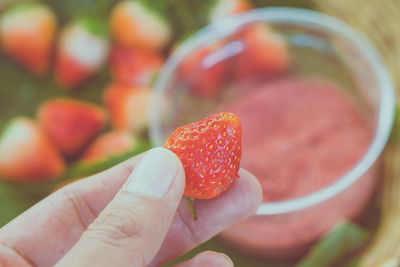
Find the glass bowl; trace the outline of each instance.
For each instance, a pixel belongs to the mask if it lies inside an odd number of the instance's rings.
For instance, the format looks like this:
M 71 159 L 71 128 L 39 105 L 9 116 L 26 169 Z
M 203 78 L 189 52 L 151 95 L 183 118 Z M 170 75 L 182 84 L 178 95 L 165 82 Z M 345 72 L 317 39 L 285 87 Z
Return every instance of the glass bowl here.
M 220 20 L 203 29 L 180 45 L 167 60 L 155 84 L 155 95 L 149 109 L 150 126 L 150 138 L 154 145 L 162 145 L 167 136 L 177 127 L 198 120 L 251 93 L 250 89 L 268 83 L 274 86 L 281 80 L 302 77 L 317 77 L 331 81 L 337 85 L 336 89 L 342 91 L 351 101 L 365 120 L 372 135 L 365 149 L 352 166 L 329 183 L 305 194 L 291 198 L 265 201 L 253 217 L 232 227 L 221 234 L 221 238 L 228 244 L 251 255 L 266 258 L 289 258 L 301 255 L 319 238 L 341 220 L 351 220 L 357 218 L 367 205 L 376 185 L 376 179 L 379 174 L 379 157 L 390 135 L 394 114 L 394 95 L 391 81 L 385 66 L 374 48 L 366 39 L 353 29 L 338 19 L 313 11 L 294 8 L 264 8 L 250 11 Z M 290 58 L 279 71 L 273 70 L 253 71 L 251 62 L 237 60 L 250 46 L 243 45 L 242 32 L 261 25 L 278 34 L 275 43 L 283 43 Z M 197 58 L 201 57 L 200 67 L 184 70 Z M 230 71 L 228 75 L 218 68 L 219 64 L 225 64 Z M 235 75 L 238 68 L 242 69 L 244 76 Z M 267 46 L 265 51 L 276 51 Z M 199 84 L 208 90 L 201 91 Z M 337 150 L 344 148 L 338 145 Z M 215 94 L 216 89 L 222 90 Z

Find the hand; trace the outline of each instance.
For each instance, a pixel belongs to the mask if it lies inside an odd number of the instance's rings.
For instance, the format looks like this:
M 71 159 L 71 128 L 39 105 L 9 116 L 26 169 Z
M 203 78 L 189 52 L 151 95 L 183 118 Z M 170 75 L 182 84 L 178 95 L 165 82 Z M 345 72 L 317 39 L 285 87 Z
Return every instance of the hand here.
M 64 187 L 46 198 L 0 229 L 0 266 L 52 266 L 56 264 L 60 266 L 158 266 L 180 255 L 212 237 L 230 225 L 255 213 L 261 201 L 261 189 L 258 182 L 251 174 L 244 170 L 239 171 L 239 178 L 227 192 L 212 200 L 195 200 L 195 207 L 198 217 L 196 221 L 192 219 L 186 201 L 182 201 L 185 180 L 183 167 L 178 158 L 171 151 L 161 148 L 157 148 L 144 153 L 103 172 Z M 179 266 L 232 266 L 230 259 L 221 253 L 204 252 Z

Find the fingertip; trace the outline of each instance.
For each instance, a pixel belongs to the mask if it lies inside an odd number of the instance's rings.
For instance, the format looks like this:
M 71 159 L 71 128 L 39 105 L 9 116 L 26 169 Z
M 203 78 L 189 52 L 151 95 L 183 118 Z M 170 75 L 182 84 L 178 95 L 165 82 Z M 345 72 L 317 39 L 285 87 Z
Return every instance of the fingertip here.
M 263 193 L 261 185 L 258 179 L 250 172 L 245 169 L 241 168 L 238 173 L 240 178 L 238 180 L 239 184 L 240 183 L 239 187 L 241 187 L 243 191 L 245 191 L 248 196 L 249 196 L 248 201 L 249 212 L 252 214 L 255 214 L 262 203 L 263 197 Z
M 176 167 L 179 168 L 183 173 L 183 165 L 181 161 L 177 155 L 175 153 L 168 149 L 163 147 L 156 147 L 151 149 L 147 152 L 155 150 L 162 152 L 160 153 L 166 153 L 169 157 L 175 161 L 178 166 Z
M 175 161 L 178 166 L 179 169 L 183 171 L 183 165 L 181 161 L 177 155 L 173 152 L 170 150 L 163 147 L 155 147 L 148 151 L 155 150 L 162 151 L 162 153 L 165 153 Z
M 228 267 L 233 267 L 234 265 L 231 259 L 225 254 L 212 251 L 206 251 L 198 254 L 194 257 L 188 261 L 176 266 L 177 267 L 196 267 L 209 266 Z
M 206 236 L 211 235 L 211 233 L 216 234 L 233 224 L 237 222 L 245 219 L 255 214 L 260 206 L 262 199 L 262 192 L 260 183 L 251 173 L 242 169 L 239 172 L 239 177 L 228 191 L 215 198 L 207 200 L 195 200 L 195 208 L 198 216 L 197 221 L 187 220 L 192 224 L 200 231 L 204 232 L 203 236 L 198 239 L 202 239 Z M 190 218 L 190 211 L 186 204 L 181 209 L 183 212 L 184 217 Z
M 234 266 L 233 262 L 229 256 L 224 253 L 221 253 L 213 251 L 205 251 L 207 252 L 203 252 L 203 257 L 211 259 L 211 258 L 213 259 L 213 263 L 218 263 L 214 266 L 229 267 Z M 204 266 L 203 264 L 202 266 Z M 210 266 L 212 266 L 211 264 Z
M 185 185 L 185 173 L 182 162 L 176 154 L 170 150 L 163 147 L 155 147 L 157 148 L 153 148 L 147 152 L 146 153 L 150 152 L 151 151 L 157 151 L 158 153 L 162 153 L 168 155 L 168 156 L 175 164 L 176 172 L 175 183 L 179 184 L 179 187 L 182 194 L 183 194 L 184 189 Z
M 206 251 L 197 255 L 193 258 L 193 262 L 197 265 L 194 266 L 212 266 L 229 267 L 234 266 L 232 261 L 226 254 L 213 251 Z
M 183 194 L 185 183 L 185 176 L 182 164 L 178 158 L 173 152 L 161 147 L 156 147 L 147 151 L 143 157 L 138 163 L 130 175 L 122 190 L 130 193 L 144 195 L 153 198 L 163 198 L 166 196 L 175 202 L 179 202 Z

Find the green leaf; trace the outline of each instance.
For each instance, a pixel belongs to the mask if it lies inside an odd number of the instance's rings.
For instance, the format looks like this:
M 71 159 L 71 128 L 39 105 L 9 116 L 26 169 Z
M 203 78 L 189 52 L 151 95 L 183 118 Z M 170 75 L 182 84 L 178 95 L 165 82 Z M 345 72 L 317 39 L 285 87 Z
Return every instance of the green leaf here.
M 107 20 L 91 17 L 83 17 L 85 18 L 80 18 L 78 22 L 79 23 L 92 34 L 100 37 L 104 37 L 107 38 L 109 34 Z
M 369 237 L 369 232 L 362 228 L 350 222 L 340 222 L 330 233 L 325 236 L 316 244 L 312 248 L 307 256 L 300 261 L 295 267 L 328 267 L 342 260 L 351 253 L 361 248 L 365 244 Z

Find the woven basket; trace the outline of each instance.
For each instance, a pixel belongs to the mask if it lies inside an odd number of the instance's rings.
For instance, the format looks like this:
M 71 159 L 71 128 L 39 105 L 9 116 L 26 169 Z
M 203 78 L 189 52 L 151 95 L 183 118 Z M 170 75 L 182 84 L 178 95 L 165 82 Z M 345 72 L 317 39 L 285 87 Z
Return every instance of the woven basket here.
M 364 34 L 376 46 L 387 65 L 394 83 L 397 97 L 397 103 L 399 103 L 400 89 L 400 0 L 352 0 L 348 1 L 344 0 L 314 0 L 315 4 L 320 11 L 342 19 Z M 379 227 L 373 239 L 365 251 L 360 262 L 360 266 L 371 267 L 379 266 L 384 267 L 395 267 L 400 266 L 400 176 L 400 144 L 398 141 L 399 132 L 395 131 L 389 144 L 384 154 L 384 174 L 382 178 L 382 190 L 379 195 L 379 199 L 382 210 L 382 214 Z M 398 125 L 398 118 L 396 118 L 396 125 Z

